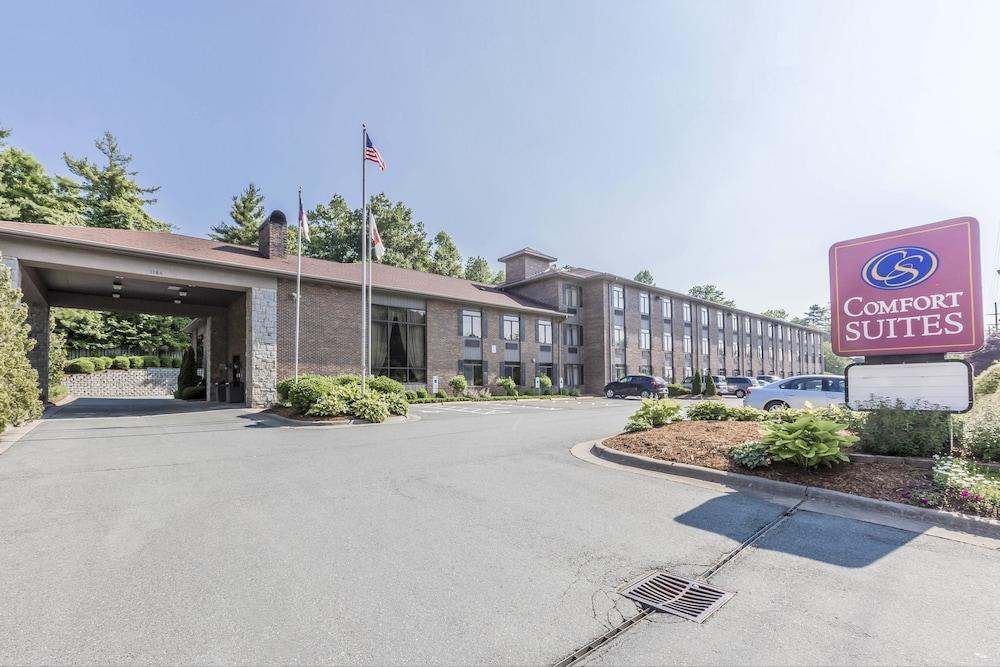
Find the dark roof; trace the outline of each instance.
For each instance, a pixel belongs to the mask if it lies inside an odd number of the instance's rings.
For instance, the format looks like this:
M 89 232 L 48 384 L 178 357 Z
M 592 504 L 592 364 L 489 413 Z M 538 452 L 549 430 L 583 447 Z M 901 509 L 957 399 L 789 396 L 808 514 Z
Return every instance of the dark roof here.
M 282 276 L 295 276 L 297 258 L 294 254 L 283 258 L 265 258 L 254 248 L 166 232 L 124 230 L 0 221 L 0 236 L 7 234 L 73 245 L 94 247 L 117 252 L 152 255 L 162 258 L 216 265 L 236 269 L 265 272 Z M 375 263 L 372 268 L 375 288 L 518 310 L 539 310 L 559 316 L 565 315 L 533 300 L 519 295 L 502 292 L 491 285 Z M 302 278 L 352 285 L 361 285 L 361 263 L 341 263 L 307 257 L 302 257 Z
M 555 262 L 557 258 L 529 247 L 526 247 L 521 249 L 500 257 L 497 261 L 504 262 L 509 259 L 523 254 L 531 255 L 550 262 Z

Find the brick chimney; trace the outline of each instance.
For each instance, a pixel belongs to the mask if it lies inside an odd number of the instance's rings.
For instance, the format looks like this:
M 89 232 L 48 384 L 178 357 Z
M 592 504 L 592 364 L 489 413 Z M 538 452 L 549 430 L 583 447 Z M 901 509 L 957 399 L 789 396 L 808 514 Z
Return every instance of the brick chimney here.
M 518 282 L 548 269 L 557 258 L 530 248 L 524 248 L 499 258 L 499 261 L 505 263 L 505 283 Z
M 287 220 L 285 214 L 279 210 L 273 210 L 261 225 L 259 229 L 259 254 L 267 259 L 287 257 Z

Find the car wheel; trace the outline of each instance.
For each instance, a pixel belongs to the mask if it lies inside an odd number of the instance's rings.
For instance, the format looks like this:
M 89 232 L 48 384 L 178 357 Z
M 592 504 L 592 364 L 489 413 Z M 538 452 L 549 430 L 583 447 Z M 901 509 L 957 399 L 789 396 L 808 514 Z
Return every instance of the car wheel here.
M 613 390 L 609 389 L 605 392 L 606 397 L 610 399 L 614 399 L 615 398 L 615 394 Z
M 783 401 L 775 400 L 767 403 L 764 407 L 765 410 L 770 411 L 775 411 L 780 409 L 784 409 L 789 407 L 789 405 Z
M 648 399 L 652 397 L 652 393 L 647 390 L 643 390 L 640 395 L 642 399 Z
M 735 396 L 738 398 L 744 398 L 746 394 L 746 392 L 745 391 L 741 389 L 737 389 L 735 392 Z

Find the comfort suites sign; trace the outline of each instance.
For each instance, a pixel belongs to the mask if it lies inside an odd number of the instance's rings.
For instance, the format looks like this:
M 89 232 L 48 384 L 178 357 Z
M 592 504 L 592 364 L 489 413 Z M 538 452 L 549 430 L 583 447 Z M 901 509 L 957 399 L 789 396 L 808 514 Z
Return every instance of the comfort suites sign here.
M 979 237 L 977 219 L 966 217 L 836 243 L 829 250 L 831 295 L 832 345 L 834 353 L 843 356 L 901 355 L 975 351 L 984 344 Z

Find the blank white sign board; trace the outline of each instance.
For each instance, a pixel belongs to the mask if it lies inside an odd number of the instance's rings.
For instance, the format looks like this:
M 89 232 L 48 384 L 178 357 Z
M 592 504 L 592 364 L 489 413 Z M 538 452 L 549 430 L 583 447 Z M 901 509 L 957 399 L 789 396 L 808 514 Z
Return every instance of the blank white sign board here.
M 852 410 L 863 410 L 874 401 L 902 402 L 908 407 L 934 405 L 945 411 L 959 413 L 968 411 L 972 404 L 972 379 L 971 368 L 966 362 L 957 360 L 937 362 L 888 364 L 853 364 L 846 369 L 846 403 Z

